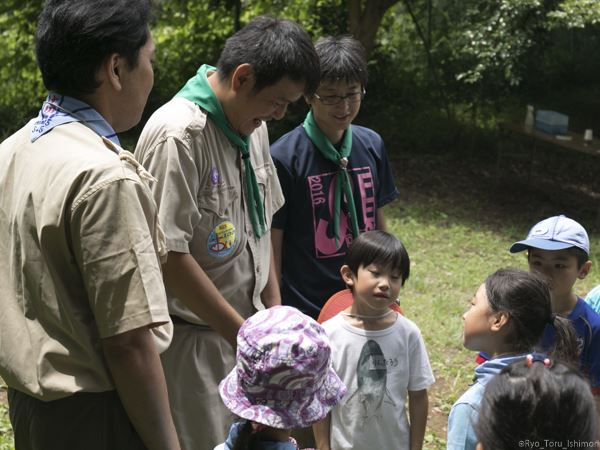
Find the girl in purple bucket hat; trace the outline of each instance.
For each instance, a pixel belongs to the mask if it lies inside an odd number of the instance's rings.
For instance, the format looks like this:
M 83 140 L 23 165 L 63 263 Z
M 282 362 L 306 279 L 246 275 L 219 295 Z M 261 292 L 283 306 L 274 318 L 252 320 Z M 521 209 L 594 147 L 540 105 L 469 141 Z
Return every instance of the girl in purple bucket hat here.
M 346 392 L 346 387 L 332 368 L 331 353 L 328 339 L 322 327 L 315 321 L 292 307 L 276 306 L 256 313 L 244 322 L 237 335 L 237 365 L 220 384 L 219 389 L 221 397 L 228 408 L 242 419 L 232 425 L 226 441 L 214 450 L 298 450 L 296 442 L 290 435 L 293 428 L 307 427 L 324 418 Z

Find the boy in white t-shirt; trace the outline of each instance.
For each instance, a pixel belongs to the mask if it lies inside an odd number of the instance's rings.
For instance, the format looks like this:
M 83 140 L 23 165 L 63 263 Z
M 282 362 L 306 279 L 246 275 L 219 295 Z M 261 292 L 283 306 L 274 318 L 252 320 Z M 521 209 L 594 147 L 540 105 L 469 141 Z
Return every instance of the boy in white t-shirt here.
M 389 308 L 397 298 L 400 289 L 409 276 L 410 259 L 402 243 L 391 234 L 377 230 L 361 234 L 352 245 L 340 271 L 344 281 L 352 291 L 354 304 L 322 325 L 331 341 L 333 366 L 348 388 L 347 394 L 325 419 L 313 426 L 317 445 L 320 450 L 359 449 L 384 449 L 413 450 L 422 449 L 428 410 L 427 389 L 434 381 L 425 346 L 418 327 L 411 321 Z M 406 409 L 407 395 L 409 400 L 408 415 Z

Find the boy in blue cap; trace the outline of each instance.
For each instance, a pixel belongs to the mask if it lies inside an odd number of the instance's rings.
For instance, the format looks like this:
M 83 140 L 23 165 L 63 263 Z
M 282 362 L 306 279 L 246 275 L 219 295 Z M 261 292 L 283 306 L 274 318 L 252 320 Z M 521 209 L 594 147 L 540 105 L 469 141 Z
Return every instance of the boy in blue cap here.
M 600 412 L 600 316 L 581 298 L 573 292 L 573 286 L 577 280 L 585 278 L 590 270 L 592 263 L 589 259 L 589 239 L 586 231 L 578 222 L 561 215 L 543 220 L 531 228 L 526 239 L 515 243 L 508 249 L 512 253 L 527 250 L 529 269 L 546 277 L 550 286 L 553 312 L 570 320 L 577 333 L 580 347 L 579 361 L 580 369 L 589 379 L 596 402 L 597 408 Z M 541 344 L 542 348 L 548 348 L 555 339 L 553 327 L 546 327 Z

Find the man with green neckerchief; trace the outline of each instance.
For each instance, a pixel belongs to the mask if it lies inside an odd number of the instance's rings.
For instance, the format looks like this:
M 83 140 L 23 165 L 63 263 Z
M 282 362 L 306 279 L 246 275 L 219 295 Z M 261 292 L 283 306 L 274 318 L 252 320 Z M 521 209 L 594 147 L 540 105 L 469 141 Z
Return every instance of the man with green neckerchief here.
M 234 367 L 237 330 L 243 321 L 257 310 L 282 303 L 273 266 L 270 233 L 271 216 L 282 206 L 284 200 L 270 154 L 266 121 L 283 117 L 289 104 L 304 95 L 311 95 L 317 87 L 319 73 L 318 58 L 309 36 L 294 22 L 259 16 L 227 40 L 216 67 L 203 65 L 172 100 L 155 112 L 144 128 L 136 150 L 136 157 L 159 181 L 152 187 L 166 239 L 169 258 L 163 267 L 169 302 L 169 309 L 175 328 L 172 345 L 162 358 L 173 413 L 182 449 L 210 450 L 225 439 L 233 418 L 223 405 L 217 390 L 218 383 Z

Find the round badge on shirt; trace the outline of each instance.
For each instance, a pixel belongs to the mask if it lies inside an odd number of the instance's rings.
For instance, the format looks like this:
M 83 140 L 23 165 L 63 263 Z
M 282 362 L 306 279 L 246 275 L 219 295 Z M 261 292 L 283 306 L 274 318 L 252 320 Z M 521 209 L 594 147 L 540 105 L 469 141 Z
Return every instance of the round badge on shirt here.
M 236 245 L 237 237 L 235 227 L 231 221 L 224 221 L 217 225 L 210 233 L 208 237 L 207 246 L 208 251 L 211 256 L 220 257 L 228 256 L 234 249 Z

